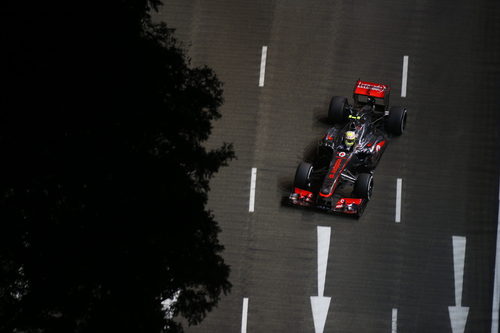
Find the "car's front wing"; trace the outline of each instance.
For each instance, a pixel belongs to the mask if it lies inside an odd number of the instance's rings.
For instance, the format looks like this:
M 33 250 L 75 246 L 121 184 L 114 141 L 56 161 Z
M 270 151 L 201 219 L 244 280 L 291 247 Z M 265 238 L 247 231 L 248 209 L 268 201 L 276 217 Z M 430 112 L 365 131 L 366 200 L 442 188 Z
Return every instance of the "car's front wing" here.
M 337 198 L 332 201 L 328 202 L 321 200 L 321 202 L 317 202 L 314 193 L 309 191 L 296 188 L 290 195 L 288 200 L 291 205 L 314 208 L 333 213 L 337 213 L 360 216 L 365 208 L 367 201 L 366 199 L 356 198 Z

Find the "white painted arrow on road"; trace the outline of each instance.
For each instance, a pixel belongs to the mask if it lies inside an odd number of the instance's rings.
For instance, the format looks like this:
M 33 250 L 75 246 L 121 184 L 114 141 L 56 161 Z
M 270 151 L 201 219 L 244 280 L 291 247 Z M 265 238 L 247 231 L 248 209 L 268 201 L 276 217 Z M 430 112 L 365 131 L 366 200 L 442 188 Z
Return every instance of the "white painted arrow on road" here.
M 461 236 L 452 236 L 453 249 L 454 271 L 455 297 L 455 306 L 449 306 L 449 313 L 452 331 L 454 333 L 464 333 L 469 310 L 469 307 L 462 307 L 461 303 L 462 301 L 463 281 L 465 260 L 466 238 Z
M 318 296 L 311 296 L 311 304 L 315 329 L 315 333 L 323 333 L 325 324 L 331 299 L 330 297 L 324 297 L 324 292 L 328 259 L 328 255 L 330 243 L 331 229 L 330 227 L 325 227 L 317 226 L 318 252 L 317 264 L 318 268 L 317 276 L 318 290 Z

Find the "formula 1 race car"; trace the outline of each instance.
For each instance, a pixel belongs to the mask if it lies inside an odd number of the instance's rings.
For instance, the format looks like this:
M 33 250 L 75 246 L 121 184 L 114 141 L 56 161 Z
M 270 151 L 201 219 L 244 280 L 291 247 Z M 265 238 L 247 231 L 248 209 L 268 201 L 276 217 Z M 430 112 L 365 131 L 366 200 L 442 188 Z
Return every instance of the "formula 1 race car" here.
M 373 187 L 373 172 L 387 146 L 388 139 L 393 136 L 399 136 L 404 132 L 407 119 L 407 108 L 399 106 L 389 106 L 390 87 L 388 85 L 366 82 L 358 80 L 355 85 L 353 94 L 354 104 L 349 105 L 346 97 L 333 96 L 331 100 L 328 112 L 328 120 L 334 124 L 319 143 L 314 163 L 300 162 L 295 175 L 294 188 L 288 199 L 291 205 L 311 207 L 334 213 L 349 214 L 360 218 L 372 195 Z

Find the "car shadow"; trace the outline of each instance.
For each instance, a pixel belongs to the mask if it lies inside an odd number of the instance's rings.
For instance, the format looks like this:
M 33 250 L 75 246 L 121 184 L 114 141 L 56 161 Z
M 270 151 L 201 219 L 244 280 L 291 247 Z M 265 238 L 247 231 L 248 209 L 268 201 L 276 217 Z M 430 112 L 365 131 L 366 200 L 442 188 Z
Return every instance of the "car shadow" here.
M 312 141 L 304 147 L 302 155 L 302 161 L 309 163 L 313 163 L 315 160 L 317 156 L 318 150 L 318 140 L 313 140 L 315 141 Z
M 332 126 L 332 124 L 328 117 L 326 108 L 320 107 L 316 107 L 318 108 L 314 108 L 312 113 L 313 115 L 313 128 L 316 129 L 323 129 L 325 130 Z

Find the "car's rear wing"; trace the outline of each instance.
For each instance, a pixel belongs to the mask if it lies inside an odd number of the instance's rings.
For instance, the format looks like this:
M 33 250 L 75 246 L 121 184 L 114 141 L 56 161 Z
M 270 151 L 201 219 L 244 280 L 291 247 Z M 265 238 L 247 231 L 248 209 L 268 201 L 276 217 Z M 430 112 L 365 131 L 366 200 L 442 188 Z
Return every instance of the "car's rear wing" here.
M 369 82 L 358 80 L 354 86 L 353 97 L 356 103 L 360 102 L 359 101 L 359 96 L 366 96 L 375 98 L 379 98 L 384 100 L 384 105 L 387 106 L 389 105 L 390 86 L 388 85 Z

